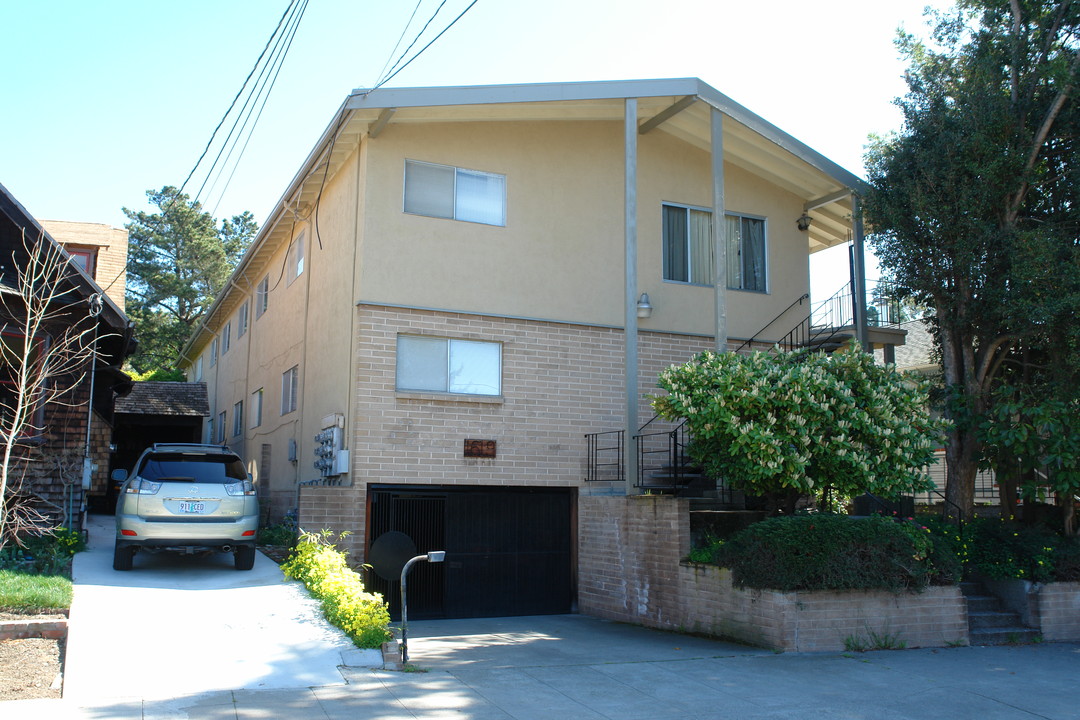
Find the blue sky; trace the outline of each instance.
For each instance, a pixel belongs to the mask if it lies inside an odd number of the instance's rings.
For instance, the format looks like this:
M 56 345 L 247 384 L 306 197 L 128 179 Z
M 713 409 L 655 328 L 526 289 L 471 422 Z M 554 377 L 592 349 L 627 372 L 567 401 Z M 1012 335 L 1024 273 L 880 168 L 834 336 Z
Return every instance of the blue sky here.
M 891 100 L 903 92 L 903 64 L 891 42 L 899 25 L 923 35 L 922 0 L 873 3 L 862 0 L 761 0 L 751 3 L 735 0 L 481 0 L 452 28 L 389 84 L 393 86 L 461 85 L 696 76 L 850 170 L 862 175 L 862 154 L 869 134 L 895 130 L 900 118 Z M 0 47 L 4 109 L 0 116 L 0 180 L 36 217 L 124 225 L 123 207 L 148 210 L 144 191 L 183 181 L 287 6 L 287 0 L 190 0 L 170 3 L 141 0 L 38 0 L 4 5 L 5 42 Z M 220 218 L 249 209 L 262 222 L 350 90 L 374 84 L 417 3 L 412 0 L 382 1 L 311 0 L 285 65 L 241 164 L 224 194 L 218 189 L 204 204 Z M 441 29 L 467 6 L 471 0 L 447 0 L 432 28 Z M 442 0 L 422 0 L 417 16 L 426 20 Z

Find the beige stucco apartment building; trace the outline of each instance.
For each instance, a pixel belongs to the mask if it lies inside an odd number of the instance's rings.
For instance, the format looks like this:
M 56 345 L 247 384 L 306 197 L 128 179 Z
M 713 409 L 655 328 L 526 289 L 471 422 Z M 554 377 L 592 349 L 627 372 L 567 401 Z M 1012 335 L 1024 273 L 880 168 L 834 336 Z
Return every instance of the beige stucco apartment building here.
M 184 351 L 189 378 L 207 382 L 212 414 L 206 437 L 241 452 L 257 478 L 272 521 L 297 507 L 303 528 L 350 530 L 353 558 L 367 561 L 371 543 L 388 530 L 405 531 L 421 551 L 445 549 L 447 563 L 417 569 L 417 612 L 435 617 L 566 611 L 577 605 L 578 558 L 592 498 L 636 493 L 635 452 L 622 453 L 623 473 L 586 483 L 586 433 L 624 429 L 629 437 L 652 415 L 647 403 L 659 370 L 710 347 L 735 347 L 745 339 L 776 340 L 805 318 L 809 253 L 843 242 L 862 230 L 851 222 L 855 177 L 697 79 L 358 91 L 346 99 Z

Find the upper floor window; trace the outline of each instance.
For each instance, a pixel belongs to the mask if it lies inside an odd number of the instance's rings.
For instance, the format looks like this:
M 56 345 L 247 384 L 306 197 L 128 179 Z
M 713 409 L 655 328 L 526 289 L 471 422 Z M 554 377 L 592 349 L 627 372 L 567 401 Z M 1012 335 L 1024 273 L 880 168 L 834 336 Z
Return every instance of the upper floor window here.
M 302 232 L 290 246 L 289 255 L 287 279 L 287 285 L 291 285 L 304 271 L 305 253 L 305 236 Z
M 97 251 L 94 249 L 66 247 L 66 249 L 71 258 L 71 260 L 92 278 L 96 279 L 96 263 Z
M 298 404 L 298 366 L 294 366 L 282 374 L 281 405 L 281 414 L 283 415 L 297 410 Z
M 245 301 L 239 308 L 237 316 L 237 337 L 240 338 L 245 334 L 248 328 L 249 320 L 249 303 Z
M 712 212 L 705 209 L 665 204 L 663 208 L 663 276 L 665 280 L 703 285 L 713 285 L 715 261 L 712 238 Z M 726 214 L 724 227 L 727 261 L 727 288 L 763 292 L 767 291 L 765 221 L 761 218 L 732 214 Z
M 407 213 L 500 226 L 506 226 L 505 175 L 482 172 L 410 160 L 406 160 L 405 172 L 404 209 Z
M 255 315 L 257 319 L 262 316 L 268 308 L 269 278 L 267 274 L 257 285 L 255 297 Z
M 243 424 L 243 400 L 234 404 L 233 417 L 233 436 L 238 436 L 242 434 L 244 429 Z
M 217 337 L 214 337 L 211 342 L 210 349 L 209 365 L 212 367 L 216 365 L 218 354 L 218 344 L 219 342 Z
M 766 242 L 765 223 L 764 219 L 746 216 L 728 214 L 726 218 L 725 232 L 727 245 L 727 284 L 729 288 L 761 292 L 767 292 Z
M 225 443 L 226 423 L 226 411 L 221 411 L 218 416 L 216 443 L 221 444 Z
M 221 335 L 221 354 L 223 355 L 228 352 L 231 346 L 232 325 L 231 321 L 225 323 Z
M 480 395 L 501 395 L 501 343 L 404 335 L 399 335 L 397 343 L 397 390 L 428 391 Z
M 258 427 L 262 424 L 263 401 L 264 393 L 263 387 L 252 393 L 250 406 L 251 424 L 252 429 Z
M 201 354 L 195 361 L 194 371 L 194 375 L 193 380 L 198 382 L 203 380 L 203 357 Z

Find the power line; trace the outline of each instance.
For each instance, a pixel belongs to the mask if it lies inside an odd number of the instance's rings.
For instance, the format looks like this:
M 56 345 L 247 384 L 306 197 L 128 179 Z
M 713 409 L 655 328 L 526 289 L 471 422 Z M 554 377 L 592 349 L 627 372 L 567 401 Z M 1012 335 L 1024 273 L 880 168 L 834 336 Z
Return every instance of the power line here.
M 288 5 L 245 80 L 212 133 L 200 156 L 168 206 L 163 211 L 164 216 L 181 195 L 207 156 L 226 120 L 233 114 L 242 95 L 244 99 L 242 106 L 235 114 L 232 125 L 213 161 L 207 169 L 202 184 L 192 200 L 198 202 L 208 182 L 214 177 L 208 192 L 212 192 L 217 183 L 224 174 L 225 168 L 246 130 L 247 134 L 240 152 L 218 199 L 220 203 L 248 144 L 283 65 L 308 4 L 308 0 L 289 0 Z M 248 130 L 248 124 L 254 116 L 254 121 Z
M 377 86 L 381 78 L 387 73 L 390 62 L 400 46 L 403 39 L 408 29 L 412 24 L 421 5 L 424 0 L 418 0 L 407 23 L 404 27 L 394 47 L 389 54 L 373 86 Z
M 479 0 L 473 0 L 449 25 L 448 25 L 437 35 L 406 62 L 377 84 L 373 90 L 378 88 L 393 78 L 407 67 L 462 18 Z

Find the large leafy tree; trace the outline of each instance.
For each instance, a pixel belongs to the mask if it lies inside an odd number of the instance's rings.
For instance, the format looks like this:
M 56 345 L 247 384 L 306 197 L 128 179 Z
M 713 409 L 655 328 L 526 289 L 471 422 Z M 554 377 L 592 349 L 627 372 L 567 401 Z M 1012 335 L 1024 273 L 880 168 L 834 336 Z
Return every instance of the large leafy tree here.
M 169 185 L 159 191 L 147 191 L 148 199 L 159 210 L 153 213 L 123 209 L 129 220 L 128 294 L 127 299 L 128 313 L 136 324 L 139 349 L 130 362 L 138 373 L 176 371 L 183 344 L 225 284 L 230 273 L 257 232 L 257 224 L 249 211 L 218 222 L 196 202 Z
M 1079 70 L 1080 3 L 1048 0 L 961 0 L 953 13 L 933 16 L 931 41 L 923 42 L 902 33 L 898 45 L 909 61 L 908 94 L 897 101 L 905 119 L 901 133 L 874 141 L 866 157 L 870 184 L 865 206 L 874 230 L 871 241 L 883 267 L 913 300 L 930 308 L 946 387 L 946 413 L 954 423 L 946 444 L 948 508 L 959 517 L 969 517 L 973 508 L 974 484 L 996 387 L 1007 382 L 1041 386 L 1044 392 L 1076 393 L 1078 336 L 1075 315 L 1080 299 L 1080 231 L 1078 134 L 1080 119 L 1074 98 Z

